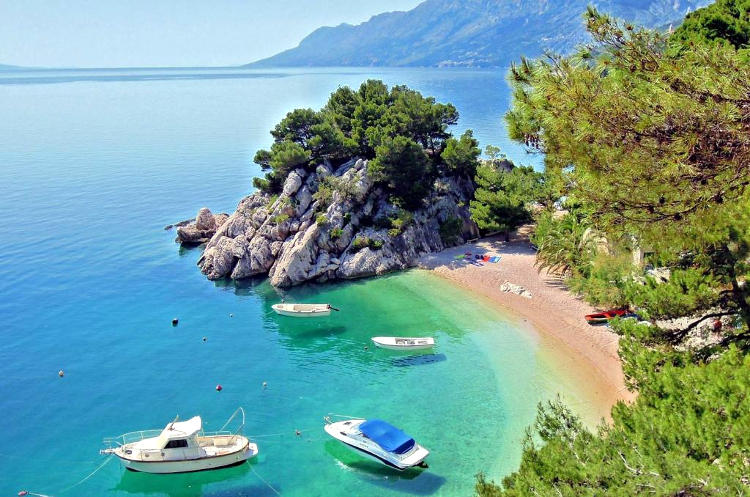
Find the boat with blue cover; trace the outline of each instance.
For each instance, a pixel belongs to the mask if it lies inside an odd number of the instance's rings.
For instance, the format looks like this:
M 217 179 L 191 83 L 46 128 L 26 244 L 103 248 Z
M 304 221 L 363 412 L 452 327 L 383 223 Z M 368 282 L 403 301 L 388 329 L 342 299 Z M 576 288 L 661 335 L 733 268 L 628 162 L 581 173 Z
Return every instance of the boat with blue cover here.
M 416 466 L 426 468 L 425 458 L 429 455 L 429 451 L 420 445 L 410 436 L 398 428 L 382 420 L 354 418 L 333 422 L 330 417 L 326 417 L 325 431 L 334 438 L 338 440 L 356 452 L 398 470 L 403 470 Z

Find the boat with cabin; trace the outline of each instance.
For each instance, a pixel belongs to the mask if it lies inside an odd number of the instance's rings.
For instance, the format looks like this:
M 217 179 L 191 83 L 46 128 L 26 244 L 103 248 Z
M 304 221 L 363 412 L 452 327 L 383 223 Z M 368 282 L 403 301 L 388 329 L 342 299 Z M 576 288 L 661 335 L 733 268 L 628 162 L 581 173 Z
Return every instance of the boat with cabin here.
M 420 445 L 410 436 L 399 429 L 383 420 L 351 418 L 340 421 L 333 421 L 327 415 L 324 429 L 329 435 L 343 443 L 349 448 L 362 455 L 400 471 L 413 467 L 428 468 L 424 460 L 429 455 L 429 451 Z
M 104 439 L 109 446 L 99 452 L 103 454 L 112 454 L 118 457 L 128 470 L 150 473 L 175 473 L 192 472 L 219 468 L 239 464 L 258 454 L 258 446 L 240 433 L 244 426 L 245 414 L 243 408 L 238 408 L 221 429 L 215 432 L 203 432 L 201 416 L 196 416 L 184 421 L 178 421 L 178 417 L 161 430 L 147 430 L 128 433 L 115 437 Z M 238 414 L 242 414 L 242 424 L 234 432 L 223 431 Z
M 318 317 L 329 316 L 332 310 L 339 310 L 334 308 L 329 304 L 309 304 L 287 303 L 272 304 L 272 308 L 277 314 L 286 316 L 297 317 Z
M 428 349 L 433 347 L 436 341 L 431 337 L 372 337 L 371 339 L 377 347 L 393 350 L 415 350 Z

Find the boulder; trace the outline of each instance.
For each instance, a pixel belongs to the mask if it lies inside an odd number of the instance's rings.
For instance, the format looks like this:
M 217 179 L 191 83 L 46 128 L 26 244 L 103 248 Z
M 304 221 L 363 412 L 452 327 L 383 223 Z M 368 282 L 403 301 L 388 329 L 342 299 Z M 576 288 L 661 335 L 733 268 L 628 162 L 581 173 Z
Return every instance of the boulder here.
M 462 236 L 475 233 L 476 225 L 471 222 L 467 205 L 473 193 L 472 181 L 442 178 L 422 208 L 412 213 L 414 219 L 397 234 L 385 226 L 373 227 L 373 219 L 395 219 L 401 210 L 390 201 L 389 194 L 376 186 L 368 174 L 366 160 L 353 159 L 335 168 L 329 163 L 319 165 L 314 173 L 299 169 L 289 173 L 278 196 L 257 192 L 242 199 L 233 215 L 212 215 L 208 209 L 201 209 L 195 223 L 180 227 L 177 234 L 194 243 L 208 243 L 197 264 L 210 280 L 227 277 L 237 279 L 268 274 L 271 284 L 278 287 L 287 287 L 310 281 L 327 281 L 333 279 L 348 279 L 376 275 L 413 266 L 421 255 L 446 248 L 439 231 L 441 223 L 456 216 L 464 225 Z M 321 180 L 328 175 L 335 175 L 344 186 L 335 191 L 325 205 L 313 198 Z M 370 240 L 369 246 L 356 249 L 352 246 L 358 237 Z M 317 223 L 317 217 L 323 213 L 328 221 L 320 227 Z
M 204 207 L 200 209 L 196 217 L 195 225 L 196 229 L 201 230 L 216 230 L 216 223 L 213 215 L 209 209 Z

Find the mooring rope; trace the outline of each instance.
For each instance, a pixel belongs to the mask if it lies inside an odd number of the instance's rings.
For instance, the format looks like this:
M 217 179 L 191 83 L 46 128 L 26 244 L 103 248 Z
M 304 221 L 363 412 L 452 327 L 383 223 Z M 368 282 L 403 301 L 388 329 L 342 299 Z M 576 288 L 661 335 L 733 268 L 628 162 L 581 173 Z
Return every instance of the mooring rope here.
M 280 497 L 282 497 L 280 492 L 277 490 L 267 481 L 256 471 L 250 463 L 246 459 L 246 462 L 250 468 L 253 473 L 269 488 L 277 495 Z
M 91 473 L 76 483 L 60 491 L 61 494 L 83 483 L 89 479 L 93 476 L 107 464 L 115 457 L 111 455 L 100 465 Z

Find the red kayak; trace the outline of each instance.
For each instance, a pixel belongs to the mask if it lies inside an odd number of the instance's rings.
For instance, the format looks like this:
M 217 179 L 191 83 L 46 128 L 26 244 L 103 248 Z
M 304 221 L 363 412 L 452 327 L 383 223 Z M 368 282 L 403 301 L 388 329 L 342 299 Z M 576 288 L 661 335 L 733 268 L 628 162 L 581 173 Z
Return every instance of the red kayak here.
M 624 316 L 629 313 L 627 309 L 612 309 L 604 312 L 591 314 L 585 316 L 586 321 L 590 324 L 605 323 L 612 319 L 616 317 L 620 317 Z

